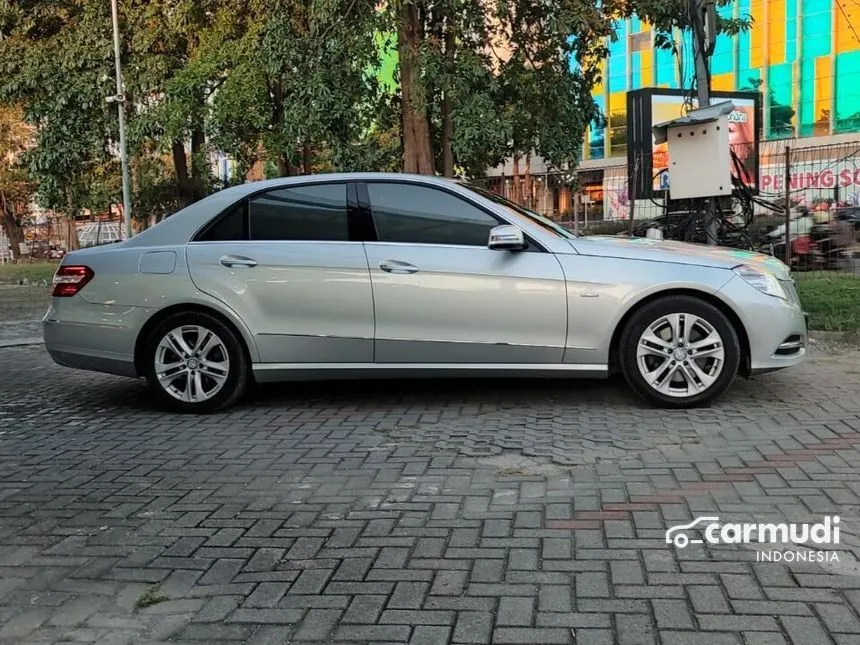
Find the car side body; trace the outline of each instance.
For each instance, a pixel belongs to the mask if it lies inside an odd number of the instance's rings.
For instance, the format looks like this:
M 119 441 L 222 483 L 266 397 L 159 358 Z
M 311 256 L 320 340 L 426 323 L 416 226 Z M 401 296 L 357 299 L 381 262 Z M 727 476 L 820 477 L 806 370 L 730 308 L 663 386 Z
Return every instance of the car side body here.
M 778 260 L 742 251 L 644 239 L 563 236 L 546 223 L 523 215 L 487 195 L 446 179 L 400 174 L 356 173 L 285 178 L 237 186 L 211 195 L 125 242 L 68 253 L 61 266 L 88 266 L 94 277 L 72 297 L 54 297 L 43 322 L 47 350 L 60 365 L 134 377 L 147 375 L 146 354 L 154 328 L 172 315 L 195 311 L 216 317 L 240 339 L 255 381 L 376 376 L 511 375 L 606 377 L 618 364 L 619 341 L 632 315 L 657 298 L 692 297 L 721 312 L 732 326 L 739 345 L 739 372 L 745 376 L 797 365 L 806 355 L 806 323 L 788 269 Z M 348 216 L 340 239 L 248 239 L 204 240 L 206 232 L 235 210 L 285 190 L 344 185 Z M 400 243 L 380 240 L 377 206 L 388 199 L 396 210 L 399 198 L 415 194 L 415 186 L 456 211 L 463 204 L 521 232 L 528 243 L 523 250 L 506 251 L 477 244 Z M 779 282 L 784 298 L 761 292 L 737 273 L 738 266 L 756 267 Z M 393 214 L 385 225 L 396 228 L 398 219 Z

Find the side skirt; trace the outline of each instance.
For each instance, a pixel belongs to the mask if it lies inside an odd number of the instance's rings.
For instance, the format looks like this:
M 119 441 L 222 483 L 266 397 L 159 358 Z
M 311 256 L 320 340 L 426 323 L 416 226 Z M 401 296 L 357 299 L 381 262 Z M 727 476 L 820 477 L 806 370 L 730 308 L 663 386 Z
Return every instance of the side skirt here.
M 356 379 L 367 378 L 493 378 L 502 377 L 607 379 L 609 371 L 607 365 L 590 364 L 519 364 L 397 363 L 259 363 L 253 365 L 254 378 L 259 382 Z

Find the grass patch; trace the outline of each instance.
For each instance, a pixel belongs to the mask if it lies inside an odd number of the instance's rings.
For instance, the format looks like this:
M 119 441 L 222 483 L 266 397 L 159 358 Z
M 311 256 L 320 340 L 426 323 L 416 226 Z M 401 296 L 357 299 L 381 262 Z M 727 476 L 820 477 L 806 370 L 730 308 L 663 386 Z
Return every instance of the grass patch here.
M 811 330 L 847 332 L 860 332 L 860 277 L 848 273 L 828 272 L 794 273 L 798 291 L 804 310 L 810 314 L 810 326 Z
M 170 600 L 169 597 L 162 592 L 160 585 L 155 585 L 148 588 L 136 601 L 136 606 L 141 609 L 149 607 Z
M 50 282 L 59 263 L 58 261 L 41 261 L 39 262 L 34 262 L 12 263 L 0 264 L 0 284 L 17 284 L 22 280 L 27 280 L 33 282 L 44 280 Z

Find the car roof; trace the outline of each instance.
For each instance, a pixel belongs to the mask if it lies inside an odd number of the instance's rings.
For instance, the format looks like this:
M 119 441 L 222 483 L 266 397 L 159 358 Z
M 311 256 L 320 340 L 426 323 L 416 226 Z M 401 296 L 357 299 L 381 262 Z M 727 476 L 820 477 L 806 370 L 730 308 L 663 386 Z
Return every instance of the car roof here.
M 404 173 L 361 172 L 363 173 L 332 173 L 286 177 L 246 183 L 220 190 L 162 220 L 158 225 L 147 229 L 121 245 L 127 247 L 170 245 L 182 241 L 190 240 L 213 217 L 242 199 L 260 192 L 302 184 L 313 183 L 360 181 L 380 181 L 418 183 L 426 185 L 443 186 L 462 194 L 471 192 L 464 183 L 441 177 Z
M 243 184 L 227 188 L 214 194 L 231 193 L 238 199 L 245 195 L 249 195 L 269 189 L 299 184 L 314 183 L 322 183 L 336 181 L 371 181 L 376 180 L 414 182 L 439 185 L 453 185 L 461 182 L 443 177 L 404 173 L 366 172 L 354 172 L 350 173 L 329 173 L 283 177 L 259 181 L 250 181 Z

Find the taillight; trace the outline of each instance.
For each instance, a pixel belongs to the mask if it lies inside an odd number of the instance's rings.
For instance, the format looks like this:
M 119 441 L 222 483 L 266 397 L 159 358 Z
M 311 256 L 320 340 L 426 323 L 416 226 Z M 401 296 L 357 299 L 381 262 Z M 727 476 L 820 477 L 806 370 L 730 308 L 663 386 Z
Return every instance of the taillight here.
M 94 272 L 89 267 L 81 265 L 65 265 L 59 267 L 53 278 L 53 287 L 52 296 L 57 297 L 70 297 L 75 295 L 87 284 L 91 281 L 94 276 Z

